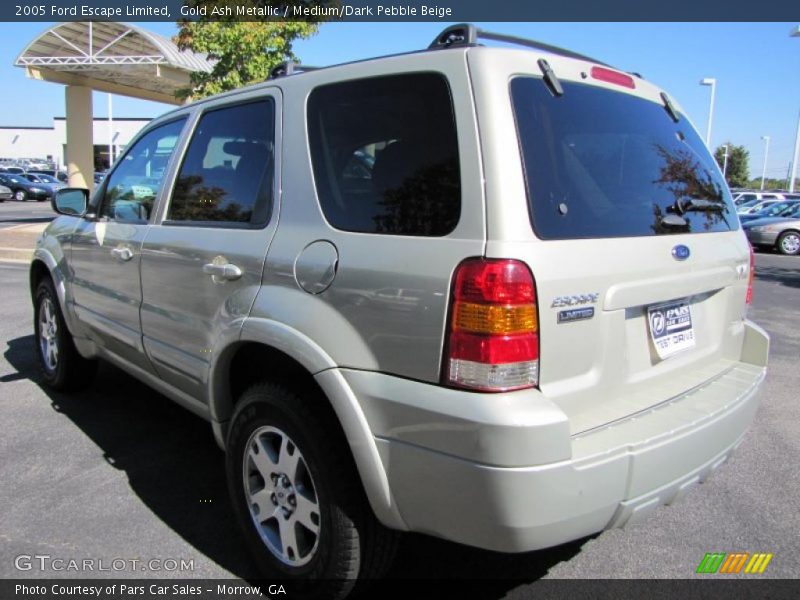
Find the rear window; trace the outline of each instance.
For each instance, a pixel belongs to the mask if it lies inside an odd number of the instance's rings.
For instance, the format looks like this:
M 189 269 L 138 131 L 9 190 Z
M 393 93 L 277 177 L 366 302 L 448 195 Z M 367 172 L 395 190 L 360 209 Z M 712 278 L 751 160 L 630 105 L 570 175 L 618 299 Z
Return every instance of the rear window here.
M 510 88 L 524 168 L 532 223 L 537 236 L 545 239 L 603 238 L 728 231 L 739 227 L 729 191 L 708 151 L 683 115 L 676 124 L 662 105 L 624 93 L 579 83 L 563 82 L 564 96 L 554 97 L 539 77 L 515 77 L 511 82 Z
M 415 73 L 350 81 L 319 87 L 311 93 L 308 104 L 308 124 L 313 171 L 319 200 L 325 217 L 333 227 L 352 232 L 417 236 L 443 236 L 451 232 L 459 220 L 461 205 L 460 173 L 454 113 L 448 83 L 442 75 L 431 73 Z

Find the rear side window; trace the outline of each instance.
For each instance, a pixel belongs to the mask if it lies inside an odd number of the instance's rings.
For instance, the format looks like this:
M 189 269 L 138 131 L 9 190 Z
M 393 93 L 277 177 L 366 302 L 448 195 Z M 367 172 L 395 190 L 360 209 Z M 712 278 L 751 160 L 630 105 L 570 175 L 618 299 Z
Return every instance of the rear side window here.
M 212 110 L 202 116 L 190 143 L 175 183 L 167 219 L 171 222 L 203 223 L 221 226 L 238 225 L 263 225 L 267 220 L 271 209 L 273 176 L 274 108 L 271 98 L 259 101 Z
M 309 96 L 307 116 L 314 176 L 319 200 L 325 217 L 332 226 L 347 231 L 382 234 L 418 236 L 443 236 L 451 232 L 458 222 L 461 208 L 461 192 L 456 127 L 450 90 L 444 76 L 432 73 L 417 73 L 351 81 L 318 87 Z
M 511 94 L 528 192 L 531 219 L 537 235 L 543 239 L 599 238 L 728 231 L 739 227 L 729 191 L 707 149 L 684 117 L 675 123 L 662 105 L 624 93 L 579 83 L 563 82 L 564 96 L 554 97 L 539 78 L 518 77 L 511 80 Z

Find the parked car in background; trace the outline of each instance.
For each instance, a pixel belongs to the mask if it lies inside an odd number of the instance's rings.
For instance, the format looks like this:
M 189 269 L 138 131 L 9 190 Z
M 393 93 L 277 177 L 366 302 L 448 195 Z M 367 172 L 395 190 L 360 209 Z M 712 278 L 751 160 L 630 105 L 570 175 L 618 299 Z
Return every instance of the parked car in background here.
M 734 204 L 736 205 L 737 209 L 747 206 L 752 206 L 764 200 L 780 200 L 785 199 L 784 193 L 772 192 L 743 191 L 733 195 Z
M 66 172 L 53 169 L 31 169 L 27 171 L 27 173 L 36 174 L 43 174 L 48 175 L 55 178 L 62 183 L 66 183 L 68 179 Z
M 41 173 L 27 172 L 23 175 L 29 182 L 46 185 L 55 190 L 65 187 L 67 185 L 51 175 Z
M 4 185 L 12 190 L 14 199 L 18 201 L 24 201 L 30 198 L 34 200 L 41 201 L 51 200 L 54 192 L 53 188 L 49 185 L 38 183 L 33 183 L 28 180 L 22 175 L 6 173 L 0 173 L 0 185 Z
M 106 175 L 106 172 L 94 172 L 93 177 L 94 183 L 97 184 L 101 184 L 104 179 Z
M 5 186 L 0 185 L 0 202 L 4 202 L 5 200 L 9 200 L 13 198 L 13 193 L 11 189 Z
M 800 204 L 800 200 L 787 200 L 785 201 L 778 201 L 758 211 L 739 215 L 740 222 L 745 223 L 762 218 L 783 216 L 785 214 L 791 214 L 795 206 Z
M 773 205 L 782 201 L 784 199 L 768 199 L 759 201 L 752 205 L 742 205 L 737 208 L 737 214 L 740 215 L 754 214 L 759 212 Z
M 15 166 L 4 166 L 1 171 L 6 173 L 13 174 L 21 174 L 25 172 L 25 171 L 26 170 L 21 167 Z
M 774 248 L 783 255 L 800 255 L 800 202 L 792 208 L 790 213 L 776 217 L 769 217 L 751 221 L 742 225 L 749 241 L 754 248 Z

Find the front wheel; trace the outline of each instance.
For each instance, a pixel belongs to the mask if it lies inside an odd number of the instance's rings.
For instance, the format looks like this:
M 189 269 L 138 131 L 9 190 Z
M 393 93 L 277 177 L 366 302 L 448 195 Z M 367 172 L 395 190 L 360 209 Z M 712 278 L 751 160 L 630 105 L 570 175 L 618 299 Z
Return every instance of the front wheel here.
M 14 196 L 16 200 L 21 202 L 26 200 L 27 199 L 27 195 L 25 191 L 23 190 L 17 190 Z
M 249 547 L 263 575 L 272 580 L 289 579 L 301 596 L 315 598 L 342 598 L 348 595 L 358 580 L 377 578 L 390 566 L 398 536 L 377 522 L 360 485 L 347 444 L 336 433 L 336 421 L 321 414 L 317 403 L 321 400 L 314 392 L 300 394 L 280 384 L 262 383 L 247 389 L 238 403 L 227 438 L 227 478 L 235 512 Z
M 780 253 L 786 255 L 796 255 L 800 254 L 800 233 L 793 231 L 787 231 L 780 235 L 777 241 L 777 248 Z
M 35 318 L 34 325 L 37 359 L 45 383 L 52 388 L 58 390 L 76 390 L 90 384 L 93 379 L 96 368 L 96 362 L 82 357 L 76 349 L 71 335 L 66 326 L 52 281 L 47 278 L 38 285 L 35 299 Z

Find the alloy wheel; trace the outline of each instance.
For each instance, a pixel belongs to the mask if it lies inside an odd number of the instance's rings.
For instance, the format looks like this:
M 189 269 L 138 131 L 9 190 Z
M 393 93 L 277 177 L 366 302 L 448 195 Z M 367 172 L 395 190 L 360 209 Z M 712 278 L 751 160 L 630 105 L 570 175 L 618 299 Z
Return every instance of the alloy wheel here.
M 318 548 L 321 525 L 320 508 L 315 485 L 307 464 L 300 450 L 285 432 L 273 426 L 262 426 L 252 433 L 245 448 L 243 459 L 243 479 L 249 511 L 254 524 L 262 540 L 273 555 L 284 564 L 294 567 L 304 566 L 313 558 Z
M 42 301 L 39 308 L 39 344 L 40 352 L 45 368 L 50 372 L 54 372 L 58 364 L 58 342 L 57 338 L 58 330 L 58 324 L 56 316 L 55 308 L 52 301 L 49 297 L 45 297 Z
M 792 233 L 790 234 L 784 235 L 780 241 L 780 246 L 784 253 L 789 254 L 797 254 L 800 250 L 800 235 Z

